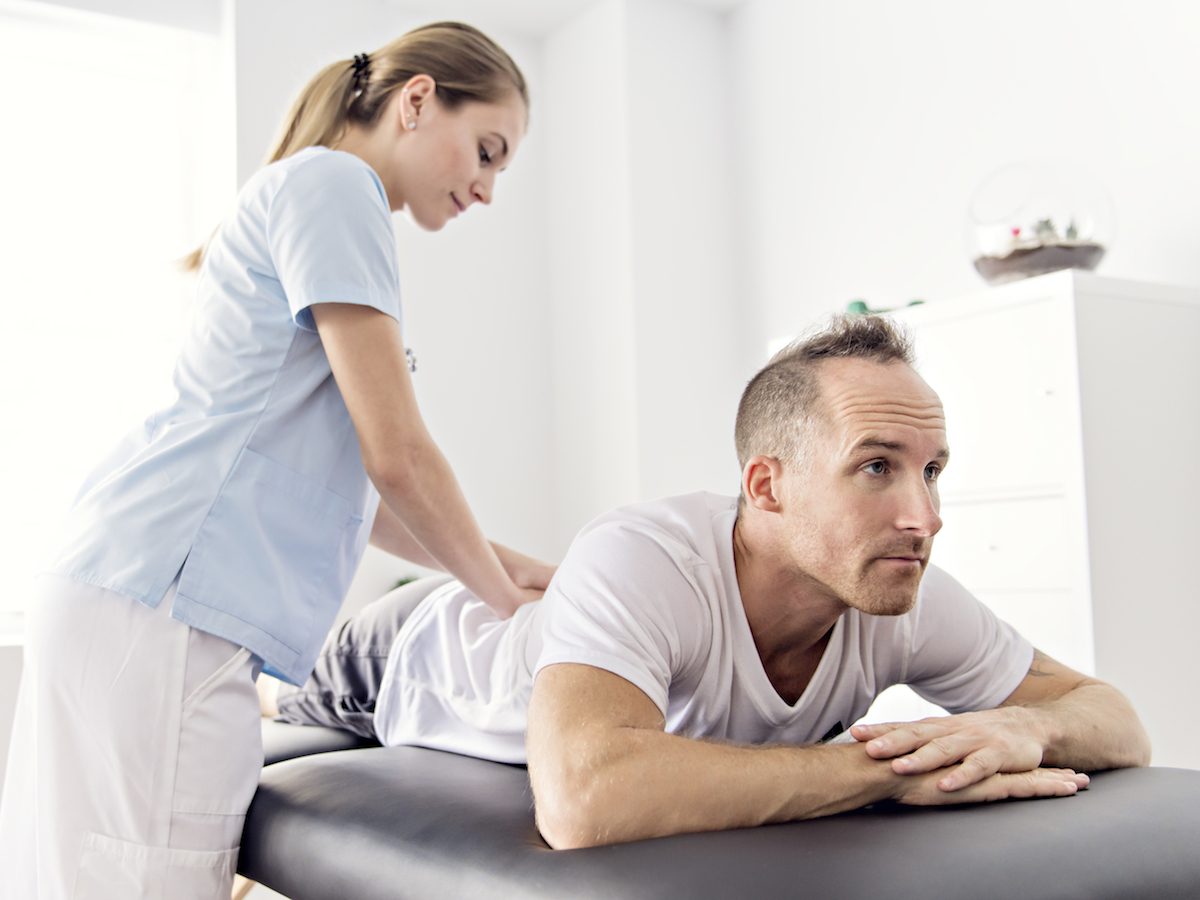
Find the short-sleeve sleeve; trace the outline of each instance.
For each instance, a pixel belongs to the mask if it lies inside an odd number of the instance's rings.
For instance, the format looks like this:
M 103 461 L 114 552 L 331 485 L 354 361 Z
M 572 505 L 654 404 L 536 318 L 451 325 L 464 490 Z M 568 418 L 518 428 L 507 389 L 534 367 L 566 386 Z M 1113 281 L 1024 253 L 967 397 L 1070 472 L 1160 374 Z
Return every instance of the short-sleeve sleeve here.
M 543 630 L 543 642 L 535 671 L 559 663 L 585 664 L 611 672 L 638 687 L 666 714 L 672 676 L 688 668 L 711 640 L 712 613 L 705 608 L 704 585 L 707 565 L 684 549 L 638 528 L 610 523 L 579 536 L 546 595 L 547 609 Z
M 373 171 L 361 160 L 347 153 L 332 151 L 314 154 L 302 161 L 289 172 L 271 201 L 267 216 L 267 241 L 273 264 L 296 325 L 314 332 L 315 328 L 309 307 L 317 303 L 337 302 L 370 306 L 400 320 L 398 269 L 391 217 L 384 189 Z
M 1033 657 L 1033 646 L 1011 626 L 1001 620 L 953 578 L 938 568 L 930 566 L 924 577 L 910 660 L 905 680 L 915 692 L 953 714 L 997 707 L 1014 691 L 1027 673 Z

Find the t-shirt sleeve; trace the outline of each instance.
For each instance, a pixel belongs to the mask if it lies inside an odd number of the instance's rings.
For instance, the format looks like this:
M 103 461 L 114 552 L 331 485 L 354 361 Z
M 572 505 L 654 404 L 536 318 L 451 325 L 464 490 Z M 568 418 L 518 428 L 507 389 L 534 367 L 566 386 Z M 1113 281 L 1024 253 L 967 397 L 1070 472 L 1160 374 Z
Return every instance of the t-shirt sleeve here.
M 286 296 L 293 319 L 300 328 L 316 331 L 309 307 L 317 303 L 337 302 L 370 306 L 400 320 L 398 266 L 390 212 L 382 186 L 366 164 L 347 153 L 329 152 L 312 155 L 290 172 L 271 201 L 267 217 L 267 241 L 276 273 Z
M 1016 689 L 1027 673 L 1033 657 L 1033 646 L 1011 626 L 1004 622 L 948 574 L 931 565 L 924 576 L 910 659 L 905 680 L 916 693 L 953 714 L 997 707 Z
M 640 529 L 615 523 L 600 526 L 576 539 L 547 593 L 543 642 L 534 673 L 552 664 L 571 663 L 589 665 L 615 674 L 641 689 L 666 715 L 669 689 L 674 675 L 687 669 L 711 639 L 712 614 L 704 609 L 710 591 L 703 585 L 713 577 L 707 565 L 679 546 Z

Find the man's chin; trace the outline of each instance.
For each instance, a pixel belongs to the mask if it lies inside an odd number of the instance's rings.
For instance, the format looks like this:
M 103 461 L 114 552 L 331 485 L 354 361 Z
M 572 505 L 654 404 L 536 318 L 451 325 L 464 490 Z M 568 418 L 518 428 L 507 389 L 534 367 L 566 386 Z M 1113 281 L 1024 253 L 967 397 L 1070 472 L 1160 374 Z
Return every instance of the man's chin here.
M 902 597 L 875 597 L 867 598 L 862 604 L 857 606 L 861 611 L 870 615 L 881 616 L 901 616 L 912 610 L 916 602 L 916 592 L 910 595 Z
M 892 583 L 885 585 L 865 585 L 859 596 L 859 602 L 850 604 L 868 614 L 882 616 L 901 616 L 912 610 L 916 603 L 922 571 L 918 571 L 915 575 L 908 576 L 899 583 L 894 579 L 889 579 Z

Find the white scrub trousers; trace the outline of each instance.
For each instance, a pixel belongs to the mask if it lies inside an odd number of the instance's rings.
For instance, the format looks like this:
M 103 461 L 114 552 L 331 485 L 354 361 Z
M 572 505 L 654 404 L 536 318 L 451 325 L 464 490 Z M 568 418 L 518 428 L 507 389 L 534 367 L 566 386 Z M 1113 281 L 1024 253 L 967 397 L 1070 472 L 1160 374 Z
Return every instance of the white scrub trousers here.
M 174 587 L 155 610 L 121 594 L 62 578 L 41 577 L 25 646 L 25 659 L 0 814 L 0 899 L 5 900 L 51 900 L 109 898 L 127 900 L 229 900 L 245 812 L 254 793 L 262 764 L 259 700 L 254 685 L 258 661 L 244 648 L 169 618 Z

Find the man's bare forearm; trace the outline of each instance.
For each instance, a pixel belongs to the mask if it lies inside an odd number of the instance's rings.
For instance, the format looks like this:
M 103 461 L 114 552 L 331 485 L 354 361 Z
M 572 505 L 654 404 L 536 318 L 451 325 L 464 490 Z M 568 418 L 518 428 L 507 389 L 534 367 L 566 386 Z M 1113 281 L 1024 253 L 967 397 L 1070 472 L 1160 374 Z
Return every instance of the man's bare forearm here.
M 544 766 L 535 753 L 529 763 L 539 825 L 548 842 L 557 849 L 600 845 L 680 833 L 735 828 L 828 815 L 862 806 L 892 796 L 899 778 L 886 762 L 871 759 L 859 745 L 805 747 L 778 745 L 750 748 L 698 741 L 647 729 L 621 729 L 625 734 L 584 738 L 592 747 L 577 754 L 563 747 L 554 766 Z
M 1150 740 L 1132 706 L 1121 692 L 1104 682 L 1090 682 L 1081 685 L 1058 699 L 1030 705 L 1024 708 L 1032 715 L 1040 719 L 1046 736 L 1046 748 L 1043 754 L 1043 765 L 1068 766 L 1085 771 L 1149 765 L 1151 755 Z
M 871 758 L 863 744 L 820 746 L 778 744 L 752 747 L 702 741 L 663 732 L 664 717 L 648 696 L 620 677 L 586 665 L 564 664 L 544 668 L 538 675 L 529 706 L 527 737 L 528 763 L 539 827 L 553 848 L 585 847 L 680 833 L 734 828 L 835 814 L 888 798 L 911 804 L 935 804 L 1070 794 L 1087 785 L 1086 775 L 1035 767 L 1017 774 L 994 775 L 951 795 L 936 787 L 941 773 L 904 774 L 893 771 L 891 760 Z

